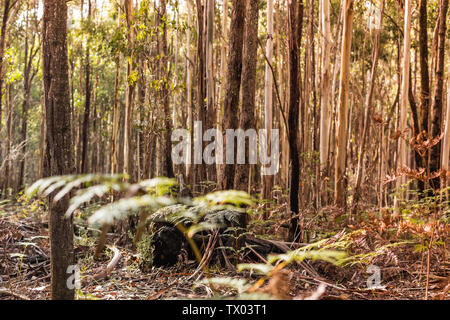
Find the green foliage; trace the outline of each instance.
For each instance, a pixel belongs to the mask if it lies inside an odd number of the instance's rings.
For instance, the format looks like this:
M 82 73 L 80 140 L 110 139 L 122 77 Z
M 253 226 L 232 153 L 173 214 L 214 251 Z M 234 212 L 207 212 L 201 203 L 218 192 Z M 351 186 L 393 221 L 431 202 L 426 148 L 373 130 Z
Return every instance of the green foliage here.
M 253 202 L 252 198 L 246 192 L 233 190 L 228 190 L 224 191 L 218 191 L 210 193 L 203 197 L 198 198 L 198 201 L 203 202 L 207 202 L 210 206 L 214 206 L 227 204 L 240 208 L 246 206 L 252 206 Z
M 340 265 L 346 255 L 345 252 L 338 251 L 334 250 L 328 250 L 324 249 L 314 250 L 301 248 L 296 250 L 289 252 L 285 254 L 276 255 L 272 255 L 268 257 L 268 263 L 274 263 L 280 261 L 284 262 L 288 264 L 295 262 L 301 262 L 306 259 L 319 260 L 327 261 L 336 265 Z
M 66 217 L 70 216 L 74 211 L 82 205 L 90 201 L 95 197 L 102 197 L 112 191 L 121 192 L 127 192 L 138 189 L 143 190 L 148 193 L 146 195 L 125 198 L 106 205 L 97 210 L 89 219 L 89 224 L 112 224 L 130 214 L 136 213 L 141 209 L 148 208 L 146 209 L 155 210 L 161 207 L 174 204 L 174 200 L 167 196 L 162 195 L 170 192 L 170 188 L 176 184 L 175 179 L 159 178 L 145 180 L 133 185 L 120 181 L 128 177 L 121 175 L 109 175 L 89 174 L 87 175 L 72 175 L 52 177 L 39 180 L 26 190 L 26 194 L 29 198 L 38 195 L 44 197 L 48 196 L 60 189 L 53 198 L 53 201 L 59 201 L 70 192 L 74 189 L 86 186 L 84 189 L 79 189 L 76 196 L 71 199 L 69 208 L 66 212 Z
M 242 294 L 250 288 L 251 286 L 246 279 L 233 278 L 229 277 L 216 277 L 214 278 L 204 279 L 200 281 L 197 282 L 194 286 L 194 288 L 198 287 L 201 285 L 211 285 L 215 286 L 231 288 L 233 291 L 239 294 Z
M 93 214 L 88 220 L 90 224 L 94 225 L 113 224 L 129 215 L 138 213 L 141 210 L 147 209 L 153 211 L 159 208 L 176 203 L 173 199 L 164 196 L 156 197 L 148 195 L 140 196 L 123 199 L 118 200 L 102 207 Z
M 108 194 L 112 191 L 123 193 L 137 192 L 137 190 L 144 194 L 123 198 L 101 207 L 90 216 L 89 223 L 97 225 L 112 224 L 126 216 L 146 210 L 153 212 L 160 208 L 175 205 L 178 201 L 174 198 L 173 191 L 177 181 L 173 179 L 160 177 L 131 184 L 121 181 L 128 177 L 121 175 L 110 175 L 89 174 L 85 175 L 71 175 L 51 177 L 39 180 L 26 190 L 26 196 L 30 198 L 36 196 L 46 197 L 54 193 L 53 201 L 58 201 L 75 189 L 78 189 L 76 195 L 70 200 L 70 204 L 65 216 L 70 216 L 73 212 L 96 197 L 100 198 Z M 210 230 L 224 225 L 225 220 L 239 223 L 237 215 L 229 209 L 245 211 L 242 207 L 252 205 L 253 199 L 244 192 L 231 190 L 211 193 L 203 197 L 194 198 L 192 202 L 184 199 L 185 204 L 180 205 L 167 212 L 160 212 L 156 215 L 149 217 L 147 223 L 163 218 L 173 222 L 188 222 L 192 225 L 188 231 L 189 236 L 204 230 Z M 193 209 L 185 205 L 187 201 L 189 205 L 194 205 Z M 206 215 L 209 219 L 204 219 Z
M 153 234 L 149 234 L 147 233 L 142 236 L 142 238 L 137 244 L 136 248 L 139 255 L 139 257 L 138 264 L 140 269 L 145 272 L 149 271 L 152 268 L 153 264 L 153 253 L 154 249 L 152 245 Z

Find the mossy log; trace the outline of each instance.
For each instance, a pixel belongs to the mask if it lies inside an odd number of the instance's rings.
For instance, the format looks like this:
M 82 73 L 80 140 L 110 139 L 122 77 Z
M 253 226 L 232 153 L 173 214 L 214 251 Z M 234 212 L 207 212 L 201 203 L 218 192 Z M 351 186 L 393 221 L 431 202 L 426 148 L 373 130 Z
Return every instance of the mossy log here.
M 158 267 L 171 266 L 182 260 L 183 252 L 189 260 L 195 259 L 195 254 L 187 238 L 186 232 L 195 228 L 199 230 L 191 237 L 200 254 L 204 254 L 209 238 L 217 230 L 220 238 L 214 248 L 210 263 L 219 263 L 224 266 L 224 252 L 232 261 L 238 251 L 243 252 L 241 248 L 246 246 L 249 250 L 245 254 L 253 258 L 258 259 L 254 252 L 264 256 L 270 253 L 279 253 L 287 251 L 283 246 L 275 244 L 270 241 L 257 238 L 248 234 L 241 228 L 242 216 L 247 213 L 225 207 L 207 208 L 197 206 L 175 205 L 163 208 L 152 214 L 148 221 L 148 232 L 138 243 L 137 247 L 141 256 L 139 265 L 142 271 L 146 271 L 153 266 Z

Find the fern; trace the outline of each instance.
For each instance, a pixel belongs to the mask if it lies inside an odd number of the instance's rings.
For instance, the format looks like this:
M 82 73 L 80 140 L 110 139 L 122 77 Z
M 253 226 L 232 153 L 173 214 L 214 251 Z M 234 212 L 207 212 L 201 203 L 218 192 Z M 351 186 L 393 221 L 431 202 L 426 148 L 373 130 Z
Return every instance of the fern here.
M 222 208 L 224 209 L 232 207 L 233 209 L 240 208 L 247 206 L 251 206 L 254 202 L 251 196 L 247 193 L 243 191 L 229 190 L 223 191 L 218 191 L 210 193 L 203 197 L 196 198 L 196 202 L 199 204 L 205 203 L 209 206 L 214 206 L 217 208 Z
M 69 209 L 65 212 L 66 217 L 70 216 L 74 211 L 82 205 L 89 202 L 95 197 L 101 197 L 112 191 L 121 192 L 127 192 L 132 190 L 141 189 L 155 196 L 147 195 L 122 199 L 102 207 L 93 214 L 88 221 L 92 224 L 98 224 L 113 223 L 118 220 L 143 208 L 147 208 L 155 210 L 161 207 L 173 204 L 175 202 L 168 197 L 161 195 L 167 194 L 176 183 L 174 179 L 160 178 L 145 180 L 133 185 L 121 181 L 129 177 L 125 175 L 110 175 L 89 174 L 85 175 L 71 175 L 51 177 L 39 180 L 26 190 L 26 196 L 29 198 L 36 196 L 46 197 L 59 190 L 52 201 L 58 201 L 75 189 L 86 185 L 87 188 L 78 190 L 77 195 L 71 199 Z
M 64 187 L 55 197 L 56 202 L 69 192 L 83 184 L 104 184 L 119 183 L 119 181 L 127 179 L 127 175 L 112 175 L 90 174 L 85 175 L 73 175 L 57 176 L 41 179 L 36 182 L 25 191 L 28 198 L 34 197 L 36 195 L 45 197 L 48 196 L 59 188 Z M 121 183 L 122 189 L 127 189 L 130 185 L 127 183 Z
M 199 281 L 194 284 L 194 288 L 196 288 L 200 286 L 201 285 L 211 285 L 215 286 L 231 288 L 232 289 L 239 294 L 241 294 L 248 290 L 251 286 L 246 279 L 242 279 L 227 277 L 214 277 L 216 278 L 203 279 Z
M 327 261 L 336 265 L 340 265 L 346 255 L 345 252 L 332 250 L 311 250 L 307 251 L 300 249 L 296 249 L 298 250 L 291 251 L 284 254 L 274 255 L 268 255 L 268 263 L 274 263 L 278 261 L 284 262 L 288 264 L 295 262 L 301 262 L 306 259 L 319 260 Z
M 153 211 L 162 207 L 171 205 L 175 203 L 175 201 L 168 197 L 156 197 L 148 195 L 133 197 L 125 199 L 121 199 L 110 204 L 103 206 L 88 219 L 89 224 L 93 225 L 98 224 L 102 225 L 105 224 L 112 224 L 119 220 L 124 218 L 129 215 L 136 213 L 141 209 L 149 209 Z

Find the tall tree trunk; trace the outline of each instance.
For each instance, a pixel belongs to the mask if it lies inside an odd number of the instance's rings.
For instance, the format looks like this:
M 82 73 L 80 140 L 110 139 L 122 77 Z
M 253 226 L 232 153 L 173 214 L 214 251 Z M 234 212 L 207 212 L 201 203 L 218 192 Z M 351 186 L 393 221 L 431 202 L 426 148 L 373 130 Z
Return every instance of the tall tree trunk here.
M 337 143 L 335 162 L 335 204 L 342 208 L 346 208 L 346 159 L 348 123 L 348 101 L 349 89 L 350 67 L 350 59 L 352 36 L 353 14 L 353 0 L 347 0 L 343 3 L 344 15 L 341 62 L 341 70 L 339 88 L 338 122 L 337 126 L 336 145 Z
M 415 132 L 415 136 L 424 131 L 428 133 L 429 129 L 428 122 L 429 124 L 430 86 L 428 59 L 428 41 L 427 18 L 427 0 L 420 0 L 419 7 L 419 53 L 420 57 L 419 61 L 420 65 L 420 113 L 419 128 L 420 132 Z M 426 164 L 424 160 L 429 156 L 425 154 L 424 158 L 418 157 L 415 166 L 425 168 Z M 424 187 L 424 183 L 420 180 L 418 183 L 419 191 L 423 193 Z
M 86 45 L 85 70 L 85 105 L 83 125 L 83 140 L 82 153 L 81 162 L 82 160 L 81 169 L 81 173 L 88 173 L 88 147 L 89 125 L 90 121 L 91 99 L 91 94 L 90 71 L 90 56 L 89 39 Z M 91 0 L 88 0 L 88 23 L 91 19 Z
M 232 14 L 230 26 L 230 33 L 229 54 L 227 70 L 227 77 L 226 90 L 223 113 L 224 115 L 224 130 L 231 129 L 236 129 L 238 126 L 238 108 L 241 79 L 242 63 L 244 26 L 245 14 L 245 1 L 239 0 L 234 0 L 232 3 Z M 232 189 L 234 184 L 234 178 L 236 158 L 236 145 L 235 143 L 233 153 L 233 159 L 224 159 L 224 166 L 222 184 L 222 189 Z M 227 148 L 228 141 L 224 140 L 224 147 Z
M 446 118 L 444 130 L 444 136 L 442 142 L 442 162 L 441 169 L 447 171 L 447 173 L 450 172 L 450 168 L 449 164 L 450 160 L 450 67 L 448 67 L 449 72 L 447 76 L 447 99 Z M 447 187 L 449 184 L 450 180 L 448 177 L 444 177 L 444 181 L 447 181 Z
M 228 45 L 227 47 L 228 31 L 228 8 L 229 0 L 222 0 L 222 22 L 221 45 L 221 51 L 220 62 L 221 66 L 220 71 L 220 87 L 217 108 L 217 123 L 216 127 L 219 132 L 223 131 L 223 108 L 226 90 L 227 62 L 227 53 Z M 217 162 L 216 167 L 216 171 L 217 181 L 221 180 L 223 176 L 223 166 Z
M 11 0 L 4 0 L 3 13 L 2 23 L 0 31 L 0 90 L 0 141 L 2 141 L 1 137 L 2 123 L 2 110 L 3 88 L 3 82 L 4 73 L 3 75 L 4 65 L 4 61 L 6 41 L 8 22 L 10 15 L 13 3 Z M 0 165 L 2 162 L 2 147 L 0 142 Z M 1 192 L 4 184 L 0 184 L 0 198 L 1 196 Z M 3 189 L 4 194 L 7 191 Z M 8 154 L 4 155 L 8 157 Z
M 44 170 L 44 166 L 46 153 L 45 146 L 46 138 L 45 140 L 46 134 L 46 122 L 45 99 L 45 93 L 44 95 L 45 88 L 44 84 L 44 80 L 43 78 L 41 87 L 42 87 L 41 99 L 40 122 L 39 148 L 39 177 L 40 179 L 44 178 L 45 173 Z
M 330 22 L 330 0 L 322 0 L 321 5 L 321 25 L 323 34 L 322 41 L 322 59 L 321 92 L 320 131 L 320 163 L 322 171 L 327 168 L 329 140 L 329 129 L 331 116 L 330 107 L 330 53 L 331 45 Z
M 428 48 L 427 15 L 427 0 L 420 0 L 419 9 L 419 44 L 420 66 L 421 81 L 420 100 L 420 130 L 428 132 L 428 120 L 429 114 L 430 92 L 430 84 L 428 66 Z M 415 133 L 419 135 L 419 132 Z
M 67 5 L 65 1 L 51 0 L 44 0 L 43 29 L 43 71 L 45 98 L 47 133 L 45 171 L 47 176 L 70 174 L 73 172 L 72 140 L 71 133 L 69 87 L 67 52 Z M 73 264 L 74 259 L 73 250 L 73 226 L 72 219 L 65 218 L 64 214 L 69 204 L 69 197 L 67 196 L 54 204 L 50 196 L 49 203 L 49 228 L 51 255 L 51 299 L 74 299 L 74 290 L 66 284 L 68 267 Z
M 11 84 L 7 84 L 5 89 L 6 103 L 7 118 L 6 119 L 6 127 L 5 150 L 5 168 L 3 182 L 3 193 L 8 196 L 8 190 L 11 185 L 11 179 L 10 172 L 12 168 L 12 156 L 11 152 L 12 140 L 12 134 L 13 112 L 13 108 L 11 98 Z
M 213 53 L 214 29 L 214 18 L 215 0 L 207 0 L 207 4 L 205 12 L 206 19 L 205 23 L 206 29 L 206 76 L 207 110 L 207 122 L 206 124 L 208 129 L 215 127 L 216 123 L 215 96 L 215 83 L 214 76 Z M 216 165 L 215 163 L 211 165 L 207 165 L 207 181 L 216 181 Z
M 194 119 L 194 114 L 192 96 L 192 71 L 193 67 L 192 60 L 190 41 L 191 41 L 191 34 L 192 12 L 192 5 L 191 0 L 188 0 L 187 3 L 188 19 L 187 23 L 186 46 L 187 55 L 186 64 L 186 87 L 187 93 L 188 127 L 190 132 L 191 142 L 193 141 Z M 194 177 L 194 172 L 192 164 L 192 142 L 189 147 L 190 149 L 186 156 L 186 179 L 191 186 L 192 189 L 195 180 Z
M 111 153 L 111 174 L 115 174 L 119 172 L 119 120 L 120 116 L 119 103 L 119 87 L 120 65 L 120 53 L 118 53 L 116 59 L 115 85 L 114 94 L 113 122 L 112 134 Z
M 101 117 L 99 117 L 97 107 L 97 94 L 99 78 L 99 74 L 96 74 L 95 81 L 93 89 L 92 108 L 93 112 L 93 123 L 92 132 L 91 136 L 92 136 L 93 145 L 91 163 L 91 172 L 94 173 L 102 172 L 99 167 L 100 151 L 100 147 L 103 143 L 102 138 Z
M 116 67 L 115 74 L 114 99 L 113 116 L 113 122 L 111 148 L 111 174 L 117 174 L 119 171 L 119 121 L 120 117 L 119 102 L 119 84 L 120 70 L 121 56 L 120 52 L 117 52 L 116 60 L 115 63 Z M 118 9 L 117 27 L 120 28 L 121 24 L 120 11 L 120 6 Z
M 446 23 L 448 7 L 448 0 L 441 0 L 439 7 L 439 17 L 438 21 L 439 25 L 438 30 L 438 36 L 436 58 L 436 84 L 434 90 L 433 103 L 432 108 L 433 112 L 432 125 L 432 136 L 436 138 L 441 136 L 442 129 L 443 105 L 444 70 L 446 30 Z M 441 140 L 431 149 L 430 160 L 430 172 L 436 172 L 440 170 L 441 158 Z M 440 188 L 440 178 L 436 177 L 430 181 L 431 183 L 431 187 L 436 190 Z
M 400 106 L 400 117 L 398 131 L 402 134 L 407 128 L 407 110 L 409 83 L 410 55 L 410 40 L 411 18 L 411 0 L 405 0 L 404 36 L 403 61 L 401 93 Z M 407 157 L 407 148 L 405 139 L 401 136 L 398 141 L 397 168 L 399 168 L 406 165 Z M 395 215 L 399 215 L 398 203 L 399 199 L 397 197 L 394 199 Z M 397 189 L 407 180 L 402 176 L 397 181 Z
M 220 88 L 219 92 L 218 105 L 222 105 L 224 101 L 223 101 L 225 93 L 225 88 L 227 61 L 227 46 L 226 39 L 228 39 L 228 4 L 229 0 L 222 0 L 223 4 L 222 5 L 222 23 L 221 46 L 221 53 L 220 57 L 221 65 L 220 74 L 221 72 L 220 83 Z M 220 115 L 220 107 L 218 107 L 218 115 Z
M 206 127 L 207 119 L 207 110 L 205 102 L 206 96 L 206 82 L 205 84 L 206 65 L 205 60 L 206 60 L 204 26 L 204 13 L 205 9 L 202 0 L 196 0 L 197 16 L 197 30 L 198 34 L 197 39 L 197 60 L 198 58 L 197 71 L 197 115 L 196 120 L 202 122 L 202 128 L 201 137 L 203 137 L 204 129 Z M 196 172 L 195 174 L 196 182 L 204 181 L 206 177 L 205 166 L 201 162 L 195 161 L 195 156 L 194 154 L 193 159 L 195 166 L 194 168 Z M 202 157 L 202 154 L 196 156 Z
M 260 0 L 249 0 L 249 4 L 247 8 L 244 43 L 243 65 L 241 85 L 243 94 L 242 97 L 242 105 L 239 122 L 239 128 L 245 131 L 249 129 L 255 128 L 255 105 L 256 83 L 257 46 L 258 36 L 258 12 Z M 249 151 L 252 147 L 249 140 L 249 145 L 245 149 L 245 164 L 236 164 L 235 178 L 234 183 L 234 189 L 247 191 L 248 187 L 250 166 L 249 161 Z
M 297 241 L 300 235 L 298 213 L 299 215 L 299 198 L 298 194 L 299 188 L 299 178 L 300 172 L 298 140 L 299 122 L 300 88 L 300 81 L 301 77 L 300 73 L 299 62 L 303 17 L 303 1 L 290 0 L 288 5 L 289 27 L 288 35 L 289 37 L 289 75 L 290 79 L 289 88 L 289 112 L 288 117 L 289 139 L 290 163 L 290 177 L 289 200 L 289 204 L 291 215 L 289 229 L 289 241 Z
M 144 166 L 146 157 L 145 156 L 145 116 L 146 112 L 145 108 L 146 92 L 146 81 L 144 65 L 145 65 L 144 58 L 143 56 L 140 56 L 138 66 L 138 71 L 139 77 L 137 85 L 137 102 L 139 110 L 139 121 L 138 144 L 138 154 L 137 158 L 138 162 L 137 166 L 138 170 L 138 180 L 144 179 L 145 174 L 144 173 L 145 171 Z
M 270 150 L 271 132 L 273 121 L 273 77 L 272 73 L 273 49 L 273 35 L 274 31 L 273 22 L 273 16 L 274 12 L 273 5 L 273 0 L 267 0 L 267 29 L 266 52 L 265 54 L 267 59 L 265 63 L 265 76 L 264 99 L 264 126 L 267 133 L 267 138 L 268 150 Z M 273 176 L 269 175 L 265 175 L 263 179 L 263 184 L 262 197 L 265 199 L 270 199 L 272 190 Z M 243 91 L 244 95 L 248 91 Z
M 0 88 L 0 133 L 1 135 L 2 115 L 2 108 L 3 88 L 3 65 L 5 52 L 6 38 L 7 33 L 8 21 L 13 4 L 11 0 L 4 0 L 3 13 L 2 23 L 0 31 Z M 0 151 L 1 152 L 1 147 Z
M 167 39 L 167 27 L 166 4 L 166 0 L 162 0 L 161 4 L 159 20 L 162 25 L 162 39 L 161 43 L 162 47 L 162 56 L 161 63 L 162 61 L 163 82 L 163 86 L 161 91 L 164 109 L 164 141 L 163 151 L 164 155 L 163 160 L 163 175 L 167 177 L 174 177 L 171 154 L 172 152 L 172 142 L 171 144 L 172 126 L 171 115 L 169 103 L 169 97 L 170 93 L 169 88 L 169 75 Z
M 127 69 L 127 83 L 125 97 L 125 105 L 124 128 L 124 135 L 123 164 L 123 173 L 127 175 L 131 175 L 132 173 L 130 167 L 132 132 L 132 125 L 133 103 L 133 95 L 135 87 L 135 82 L 131 79 L 134 72 L 134 63 L 133 54 L 132 52 L 128 58 Z M 128 45 L 130 48 L 133 44 L 134 39 L 133 22 L 133 6 L 131 0 L 125 0 L 125 9 L 128 33 L 127 36 L 128 41 Z

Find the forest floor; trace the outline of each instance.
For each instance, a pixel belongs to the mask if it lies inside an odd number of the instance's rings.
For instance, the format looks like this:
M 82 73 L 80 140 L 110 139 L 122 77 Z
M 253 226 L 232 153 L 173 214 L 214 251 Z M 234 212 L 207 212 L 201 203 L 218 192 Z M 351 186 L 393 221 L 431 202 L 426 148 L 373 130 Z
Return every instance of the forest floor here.
M 427 252 L 418 250 L 419 240 L 391 246 L 385 246 L 403 239 L 394 239 L 382 228 L 360 225 L 352 230 L 336 226 L 334 230 L 326 230 L 333 235 L 329 241 L 351 232 L 353 240 L 346 250 L 361 258 L 345 268 L 320 260 L 305 260 L 299 264 L 290 264 L 283 272 L 287 276 L 268 279 L 258 290 L 282 299 L 303 299 L 316 293 L 321 282 L 326 285 L 325 290 L 318 295 L 320 299 L 358 300 L 365 299 L 424 299 L 427 277 Z M 111 250 L 106 249 L 103 257 L 98 262 L 93 259 L 96 237 L 75 236 L 75 254 L 81 270 L 82 286 L 77 292 L 77 299 L 141 299 L 145 300 L 168 299 L 203 299 L 218 296 L 225 298 L 236 298 L 236 292 L 228 288 L 219 288 L 204 283 L 199 285 L 198 280 L 206 276 L 202 272 L 194 274 L 199 264 L 195 261 L 185 261 L 169 268 L 154 268 L 148 273 L 141 272 L 137 263 L 138 255 L 128 247 L 116 246 L 121 252 L 120 260 L 108 276 L 95 281 L 95 275 L 104 270 L 112 256 Z M 50 268 L 48 230 L 44 214 L 36 203 L 30 204 L 8 202 L 0 205 L 0 299 L 50 299 Z M 431 248 L 430 258 L 428 299 L 449 299 L 450 269 L 448 243 Z M 212 264 L 208 272 L 210 277 L 226 277 L 246 280 L 250 283 L 256 283 L 260 276 L 247 271 L 236 273 Z M 382 287 L 374 290 L 367 288 L 367 280 L 370 275 L 366 273 L 368 261 L 380 268 L 381 282 Z M 109 234 L 108 243 L 113 243 L 119 238 L 119 234 Z M 395 229 L 399 226 L 391 225 Z M 264 261 L 252 261 L 260 263 Z

